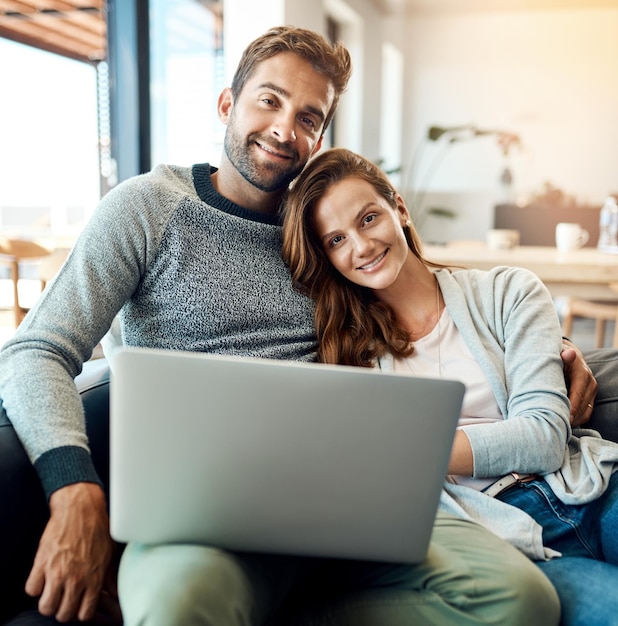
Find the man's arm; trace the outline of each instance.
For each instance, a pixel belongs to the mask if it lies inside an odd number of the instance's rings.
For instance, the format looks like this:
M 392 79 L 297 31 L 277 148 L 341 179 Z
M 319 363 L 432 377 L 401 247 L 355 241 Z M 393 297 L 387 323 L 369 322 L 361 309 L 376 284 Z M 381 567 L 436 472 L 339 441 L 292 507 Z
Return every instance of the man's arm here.
M 162 219 L 145 178 L 127 181 L 107 193 L 80 235 L 65 263 L 45 290 L 11 339 L 5 343 L 0 354 L 0 386 L 3 408 L 39 477 L 50 508 L 50 517 L 42 536 L 26 586 L 27 594 L 40 597 L 39 606 L 42 613 L 56 616 L 63 621 L 76 616 L 82 619 L 93 614 L 113 550 L 104 494 L 90 455 L 88 438 L 84 426 L 82 401 L 73 381 L 120 310 L 132 296 L 148 264 L 148 252 L 154 248 Z M 157 202 L 167 203 L 157 194 Z
M 82 621 L 90 619 L 94 616 L 105 577 L 113 555 L 113 543 L 109 533 L 109 525 L 104 492 L 99 485 L 92 483 L 77 483 L 62 488 L 53 493 L 50 499 L 50 518 L 43 533 L 25 589 L 28 594 L 34 597 L 39 596 L 38 609 L 44 615 L 54 615 L 59 622 L 67 621 L 76 617 Z
M 584 426 L 591 418 L 598 385 L 579 348 L 568 339 L 564 339 L 561 355 L 564 365 L 565 378 L 568 389 L 568 395 L 571 405 L 570 419 L 572 427 Z

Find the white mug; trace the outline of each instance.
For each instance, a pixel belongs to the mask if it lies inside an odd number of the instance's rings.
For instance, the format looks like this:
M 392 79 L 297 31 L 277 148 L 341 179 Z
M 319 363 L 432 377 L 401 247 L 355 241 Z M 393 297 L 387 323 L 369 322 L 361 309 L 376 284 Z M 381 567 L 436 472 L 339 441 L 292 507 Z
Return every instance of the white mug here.
M 510 229 L 490 229 L 487 234 L 487 248 L 494 250 L 498 250 L 511 249 L 519 245 L 520 238 L 520 234 L 518 230 Z
M 582 228 L 580 224 L 576 223 L 569 223 L 563 222 L 556 225 L 555 238 L 557 250 L 561 252 L 566 252 L 580 248 L 587 243 L 589 236 L 588 231 Z

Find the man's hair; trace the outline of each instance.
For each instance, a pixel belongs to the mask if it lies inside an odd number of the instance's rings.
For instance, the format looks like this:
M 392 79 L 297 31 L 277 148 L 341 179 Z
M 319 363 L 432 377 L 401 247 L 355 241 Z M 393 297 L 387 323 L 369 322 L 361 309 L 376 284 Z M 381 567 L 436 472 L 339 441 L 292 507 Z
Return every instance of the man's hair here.
M 272 28 L 256 39 L 244 50 L 233 78 L 231 88 L 235 100 L 260 63 L 278 54 L 285 52 L 293 53 L 310 63 L 316 71 L 326 77 L 332 82 L 335 94 L 331 108 L 326 117 L 323 130 L 327 128 L 333 117 L 337 107 L 340 95 L 345 91 L 352 69 L 351 60 L 348 50 L 339 42 L 331 45 L 322 35 L 310 30 L 288 26 L 281 26 Z

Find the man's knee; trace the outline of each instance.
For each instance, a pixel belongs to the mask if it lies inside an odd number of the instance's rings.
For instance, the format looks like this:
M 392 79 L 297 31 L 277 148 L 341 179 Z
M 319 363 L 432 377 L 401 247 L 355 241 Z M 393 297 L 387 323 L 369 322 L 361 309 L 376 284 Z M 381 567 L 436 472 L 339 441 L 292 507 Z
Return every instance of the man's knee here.
M 134 544 L 128 546 L 122 558 L 119 576 L 119 592 L 125 625 L 164 626 L 199 624 L 203 626 L 238 626 L 250 623 L 250 615 L 252 602 L 250 586 L 239 561 L 232 555 L 223 551 L 201 546 L 184 545 L 143 546 Z
M 423 565 L 428 577 L 428 588 L 441 598 L 447 611 L 451 608 L 462 612 L 475 623 L 483 624 L 546 625 L 559 623 L 560 608 L 557 594 L 549 581 L 527 557 L 505 541 L 479 525 L 457 518 L 438 515 L 427 560 Z

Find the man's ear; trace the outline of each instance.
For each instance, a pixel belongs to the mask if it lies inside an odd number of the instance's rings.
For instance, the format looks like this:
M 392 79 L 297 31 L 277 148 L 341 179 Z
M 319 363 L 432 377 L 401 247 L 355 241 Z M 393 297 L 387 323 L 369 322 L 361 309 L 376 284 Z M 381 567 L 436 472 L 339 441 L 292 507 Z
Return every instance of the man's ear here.
M 321 135 L 310 155 L 311 157 L 318 153 L 321 148 L 324 136 L 325 135 Z
M 217 110 L 219 118 L 222 123 L 227 125 L 229 120 L 230 112 L 233 106 L 233 97 L 232 93 L 231 88 L 227 87 L 226 86 L 219 96 L 217 104 Z

